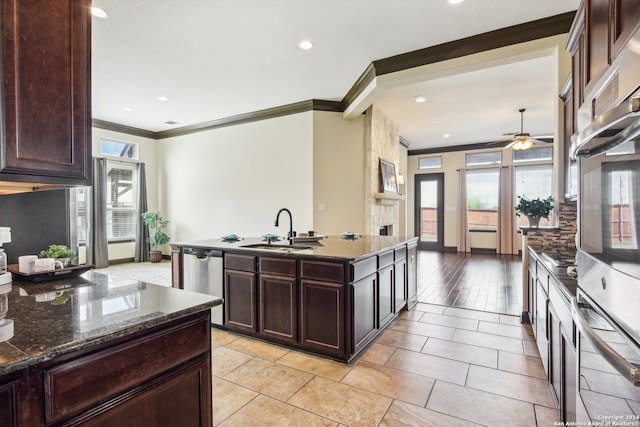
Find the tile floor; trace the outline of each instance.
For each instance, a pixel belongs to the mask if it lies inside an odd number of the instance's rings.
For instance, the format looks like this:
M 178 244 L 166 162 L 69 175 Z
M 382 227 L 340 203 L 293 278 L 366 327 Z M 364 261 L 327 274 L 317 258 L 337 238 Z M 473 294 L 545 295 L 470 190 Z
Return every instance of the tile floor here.
M 213 359 L 214 425 L 219 426 L 434 426 L 553 426 L 558 416 L 530 328 L 521 324 L 516 316 L 419 303 L 414 310 L 402 313 L 369 347 L 356 362 L 347 365 L 219 330 L 213 328 Z
M 466 306 L 492 309 L 485 295 L 496 295 L 496 310 L 509 311 L 518 297 L 512 295 L 508 283 L 519 283 L 517 268 L 509 265 L 513 260 L 492 256 L 474 255 L 443 259 L 436 253 L 420 252 L 418 266 L 420 301 L 428 300 L 429 286 L 436 283 L 449 288 L 447 306 L 421 302 L 413 310 L 403 312 L 366 350 L 359 359 L 348 365 L 213 328 L 213 365 L 214 422 L 216 426 L 448 426 L 553 426 L 558 418 L 530 327 L 520 324 L 518 316 L 461 308 Z M 98 270 L 116 276 L 170 286 L 170 264 L 166 261 L 159 264 L 119 264 Z M 472 295 L 467 292 L 469 282 L 493 283 L 485 291 Z

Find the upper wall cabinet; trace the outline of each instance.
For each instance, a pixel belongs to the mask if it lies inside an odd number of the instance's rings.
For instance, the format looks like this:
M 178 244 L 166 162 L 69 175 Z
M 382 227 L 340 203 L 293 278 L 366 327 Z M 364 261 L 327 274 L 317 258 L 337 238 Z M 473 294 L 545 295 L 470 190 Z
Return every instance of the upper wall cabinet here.
M 574 110 L 578 110 L 588 92 L 593 89 L 595 83 L 605 72 L 613 60 L 636 30 L 640 24 L 640 0 L 582 0 L 570 32 L 566 47 L 573 54 L 573 63 L 572 72 L 573 80 Z
M 91 17 L 90 12 L 91 0 L 50 0 L 44 1 L 0 0 L 0 19 L 2 27 L 1 64 L 2 81 L 1 92 L 2 113 L 0 117 L 0 181 L 7 181 L 63 185 L 86 185 L 90 183 L 91 169 L 91 92 L 90 79 Z

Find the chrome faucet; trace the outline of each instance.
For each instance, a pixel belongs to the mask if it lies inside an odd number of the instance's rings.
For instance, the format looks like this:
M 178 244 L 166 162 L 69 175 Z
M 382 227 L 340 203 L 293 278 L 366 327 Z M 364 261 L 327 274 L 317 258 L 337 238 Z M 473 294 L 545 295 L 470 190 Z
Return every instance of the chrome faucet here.
M 292 215 L 290 211 L 286 208 L 283 208 L 278 211 L 275 221 L 274 225 L 277 227 L 279 226 L 279 218 L 280 214 L 284 211 L 288 213 L 290 222 L 290 227 L 287 238 L 288 238 L 289 242 L 289 244 L 293 244 L 293 238 L 294 236 L 292 222 Z

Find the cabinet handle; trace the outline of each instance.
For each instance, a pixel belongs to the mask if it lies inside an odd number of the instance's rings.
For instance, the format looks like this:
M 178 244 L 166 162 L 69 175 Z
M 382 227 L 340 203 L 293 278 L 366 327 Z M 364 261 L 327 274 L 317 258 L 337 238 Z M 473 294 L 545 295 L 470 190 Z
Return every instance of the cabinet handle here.
M 640 367 L 628 361 L 607 344 L 591 327 L 580 312 L 577 299 L 574 295 L 571 300 L 572 316 L 579 330 L 599 354 L 621 374 L 626 379 L 636 387 L 640 386 Z

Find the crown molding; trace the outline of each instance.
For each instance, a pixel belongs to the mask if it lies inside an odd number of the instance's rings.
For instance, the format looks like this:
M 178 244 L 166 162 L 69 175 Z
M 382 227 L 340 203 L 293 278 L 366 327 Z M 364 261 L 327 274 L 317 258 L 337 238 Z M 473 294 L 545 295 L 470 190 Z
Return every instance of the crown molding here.
M 151 131 L 134 127 L 124 125 L 112 122 L 102 120 L 93 118 L 92 121 L 92 125 L 93 127 L 127 134 L 137 136 L 154 139 L 156 139 L 156 132 Z
M 562 14 L 488 32 L 414 51 L 374 61 L 373 66 L 377 76 L 391 73 L 474 54 L 485 51 L 553 36 L 566 33 L 570 30 L 576 11 Z
M 343 111 L 341 102 L 335 101 L 313 99 L 296 103 L 238 115 L 196 124 L 168 130 L 155 132 L 119 124 L 96 119 L 91 120 L 94 127 L 114 131 L 131 135 L 140 136 L 157 140 L 186 135 L 198 132 L 230 126 L 274 118 L 310 111 L 321 111 L 342 113 Z
M 416 155 L 425 155 L 446 153 L 450 152 L 467 151 L 498 148 L 502 149 L 512 142 L 512 140 L 508 140 L 506 141 L 495 141 L 449 146 L 437 147 L 425 149 L 411 150 L 407 151 L 409 156 Z M 553 138 L 535 138 L 548 143 L 553 143 Z

